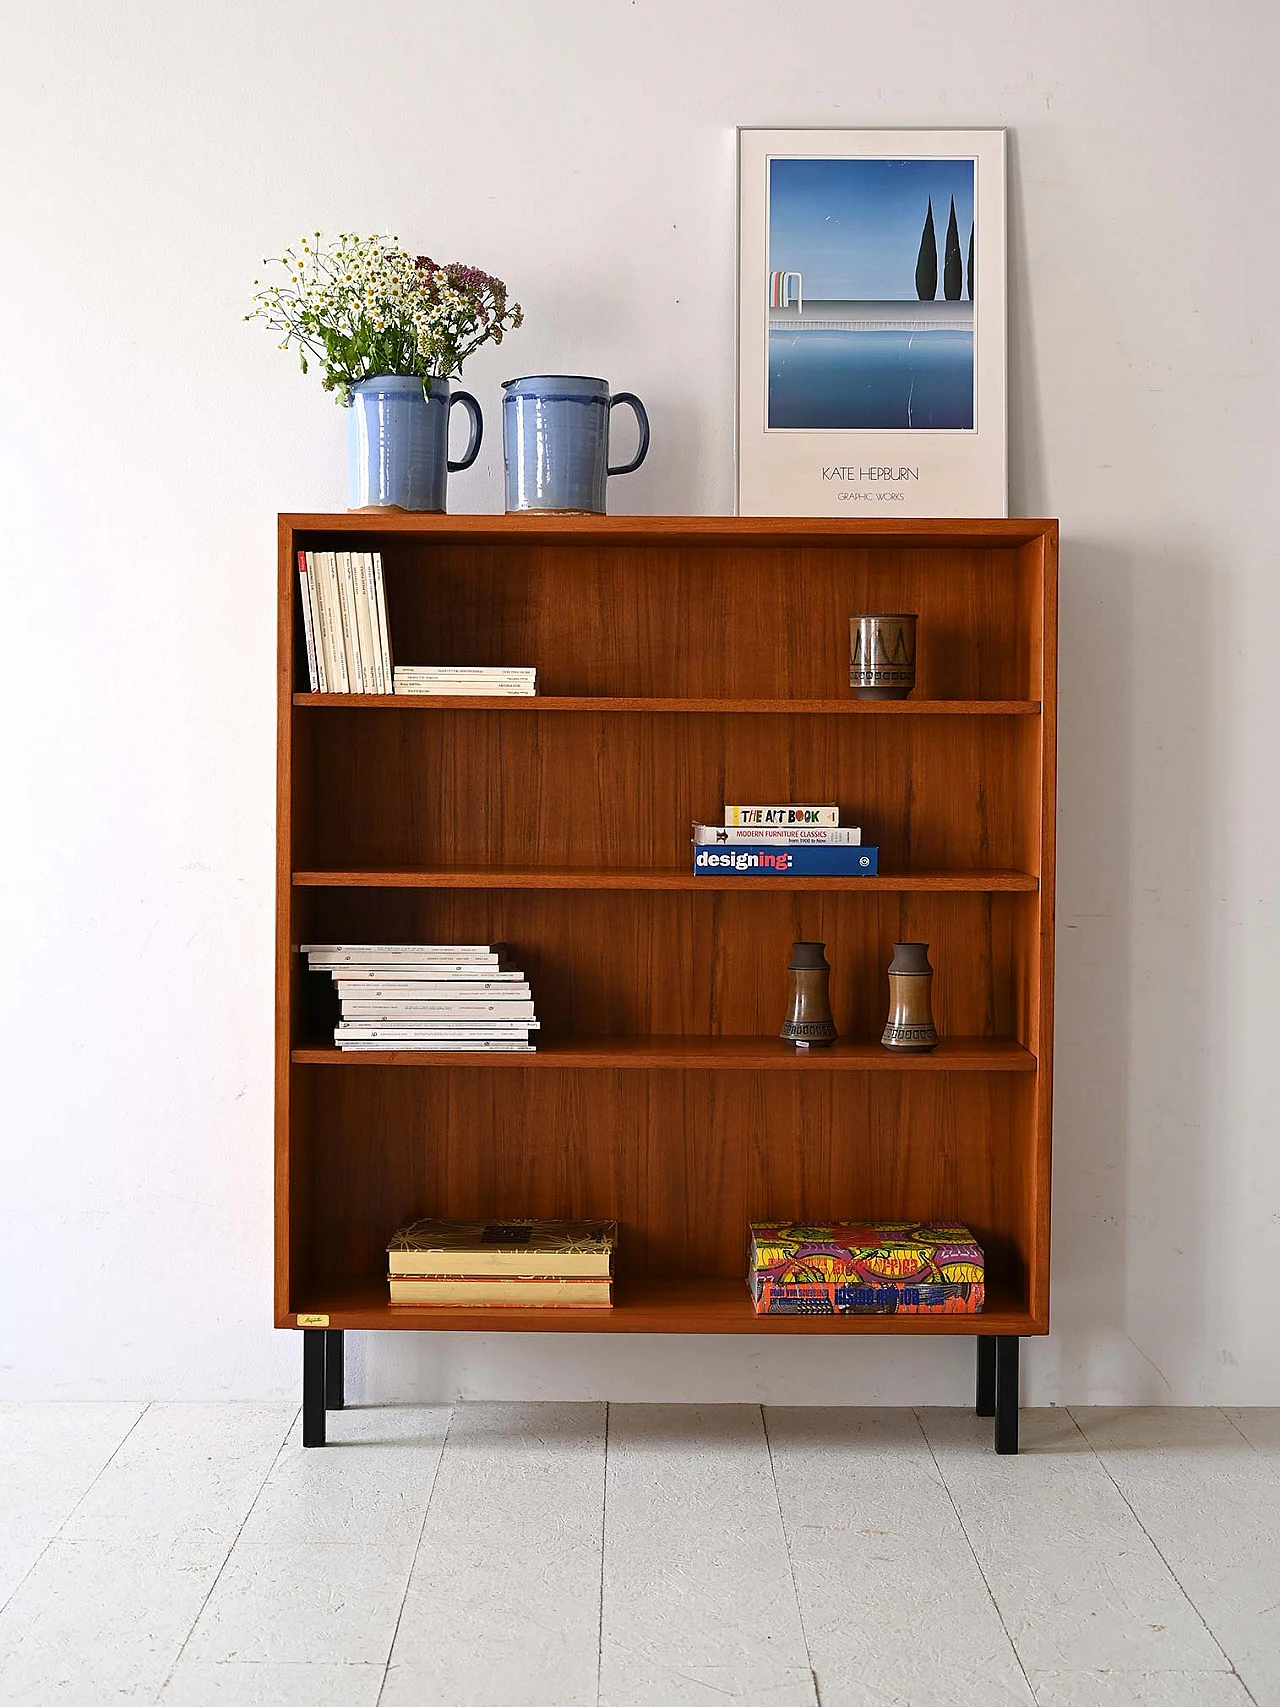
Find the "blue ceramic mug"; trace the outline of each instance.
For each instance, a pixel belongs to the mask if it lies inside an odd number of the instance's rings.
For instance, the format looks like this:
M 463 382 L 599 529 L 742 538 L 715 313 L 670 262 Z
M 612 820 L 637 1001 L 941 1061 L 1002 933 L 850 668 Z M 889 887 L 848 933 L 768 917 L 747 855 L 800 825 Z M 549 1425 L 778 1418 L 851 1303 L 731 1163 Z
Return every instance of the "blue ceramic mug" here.
M 410 511 L 445 511 L 447 474 L 468 468 L 476 459 L 482 442 L 483 422 L 478 402 L 467 391 L 454 391 L 447 379 L 381 375 L 353 384 L 348 415 L 348 482 L 350 507 L 396 506 Z M 451 408 L 460 403 L 470 417 L 471 437 L 462 458 L 452 462 L 447 455 Z
M 540 375 L 504 381 L 503 428 L 507 511 L 606 513 L 606 477 L 635 471 L 643 463 L 649 446 L 649 423 L 642 401 L 629 391 L 611 395 L 606 380 L 580 376 Z M 635 412 L 639 435 L 638 449 L 630 462 L 611 467 L 607 461 L 611 409 L 624 402 Z

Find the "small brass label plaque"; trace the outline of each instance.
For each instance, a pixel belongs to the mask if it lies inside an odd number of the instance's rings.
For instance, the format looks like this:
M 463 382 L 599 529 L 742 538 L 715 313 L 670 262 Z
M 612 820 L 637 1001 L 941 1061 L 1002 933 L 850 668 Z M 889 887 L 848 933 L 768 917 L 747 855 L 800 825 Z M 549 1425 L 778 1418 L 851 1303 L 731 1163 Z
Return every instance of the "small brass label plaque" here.
M 325 1313 L 301 1313 L 297 1313 L 297 1325 L 301 1328 L 329 1327 L 329 1315 Z

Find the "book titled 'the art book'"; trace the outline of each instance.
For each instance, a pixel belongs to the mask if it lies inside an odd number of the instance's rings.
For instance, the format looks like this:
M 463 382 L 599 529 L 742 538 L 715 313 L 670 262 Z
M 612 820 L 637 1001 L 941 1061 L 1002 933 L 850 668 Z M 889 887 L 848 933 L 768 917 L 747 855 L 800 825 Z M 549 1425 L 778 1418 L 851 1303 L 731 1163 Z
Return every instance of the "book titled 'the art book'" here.
M 696 875 L 718 876 L 733 875 L 760 876 L 873 876 L 878 872 L 878 848 L 874 846 L 755 845 L 739 843 L 720 847 L 700 845 L 694 847 L 693 870 Z
M 785 1222 L 751 1224 L 748 1282 L 756 1313 L 799 1315 L 868 1314 L 974 1314 L 982 1312 L 985 1298 L 985 1263 L 983 1249 L 964 1225 L 917 1223 L 817 1223 Z
M 768 805 L 725 805 L 724 810 L 724 826 L 729 827 L 838 827 L 840 822 L 839 809 L 834 803 L 810 804 L 789 803 Z

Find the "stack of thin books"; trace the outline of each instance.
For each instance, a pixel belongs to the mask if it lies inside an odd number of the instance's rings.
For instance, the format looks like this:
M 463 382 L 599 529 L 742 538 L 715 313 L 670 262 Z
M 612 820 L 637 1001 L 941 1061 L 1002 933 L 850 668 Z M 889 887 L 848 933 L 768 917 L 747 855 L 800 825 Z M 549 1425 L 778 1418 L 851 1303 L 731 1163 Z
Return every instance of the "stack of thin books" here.
M 299 551 L 297 557 L 309 685 L 311 692 L 389 694 L 392 690 L 392 661 L 384 579 L 380 554 L 367 552 Z
M 453 1221 L 425 1218 L 397 1230 L 388 1244 L 390 1303 L 463 1308 L 607 1308 L 612 1306 L 612 1277 L 618 1225 L 612 1221 Z
M 804 876 L 872 876 L 878 872 L 878 848 L 861 845 L 861 828 L 840 825 L 840 809 L 833 803 L 817 804 L 781 803 L 764 805 L 725 805 L 723 825 L 693 824 L 693 870 L 697 875 L 771 877 Z
M 509 697 L 535 696 L 537 691 L 535 668 L 493 666 L 487 667 L 396 665 L 393 672 L 393 685 L 395 694 Z
M 539 1026 L 529 985 L 523 973 L 512 964 L 505 945 L 315 944 L 302 946 L 311 970 L 330 973 L 338 994 L 341 1017 L 333 1038 L 341 1050 L 510 1052 L 532 1050 L 531 1035 Z

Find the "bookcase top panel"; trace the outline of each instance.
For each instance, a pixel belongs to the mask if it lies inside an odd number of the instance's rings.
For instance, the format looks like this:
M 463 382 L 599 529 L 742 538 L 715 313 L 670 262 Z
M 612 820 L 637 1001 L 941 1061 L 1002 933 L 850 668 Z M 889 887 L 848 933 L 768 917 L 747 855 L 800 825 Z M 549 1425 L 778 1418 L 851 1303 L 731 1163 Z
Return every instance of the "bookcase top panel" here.
M 494 540 L 511 539 L 571 542 L 699 541 L 761 544 L 816 543 L 909 546 L 954 543 L 966 546 L 1015 547 L 1046 538 L 1056 540 L 1058 523 L 1051 519 L 1006 518 L 947 520 L 788 518 L 657 516 L 505 515 L 445 515 L 382 509 L 323 513 L 281 513 L 279 525 L 295 534 L 413 535 L 443 539 Z

